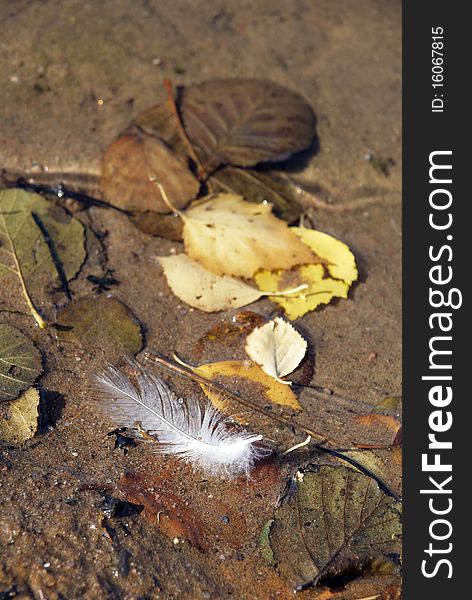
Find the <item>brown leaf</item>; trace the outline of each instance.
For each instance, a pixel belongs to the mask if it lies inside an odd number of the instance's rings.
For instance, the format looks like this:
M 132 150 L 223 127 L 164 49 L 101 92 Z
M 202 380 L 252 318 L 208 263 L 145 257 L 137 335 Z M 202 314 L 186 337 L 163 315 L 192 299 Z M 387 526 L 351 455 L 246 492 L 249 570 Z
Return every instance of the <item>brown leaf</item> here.
M 119 488 L 125 496 L 128 501 L 144 506 L 144 516 L 161 530 L 169 539 L 180 538 L 187 539 L 191 544 L 202 552 L 209 550 L 204 530 L 204 526 L 199 517 L 181 498 L 169 491 L 165 483 L 158 478 L 152 479 L 145 475 L 136 473 L 125 473 L 119 483 Z
M 315 135 L 315 116 L 309 105 L 298 93 L 269 81 L 253 79 L 217 79 L 185 88 L 182 92 L 179 106 L 186 131 L 207 173 L 214 171 L 219 165 L 253 166 L 264 161 L 282 160 L 294 153 L 306 149 L 312 142 Z
M 393 445 L 398 433 L 401 428 L 401 424 L 394 416 L 372 413 L 371 414 L 358 416 L 354 419 L 355 423 L 359 424 L 367 429 L 367 433 L 370 439 L 374 437 L 378 439 L 383 439 L 386 441 L 383 445 L 388 446 Z M 356 446 L 360 448 L 368 448 L 374 445 L 368 442 L 358 441 Z M 372 434 L 375 430 L 375 435 Z
M 244 357 L 243 347 L 245 338 L 254 328 L 264 324 L 267 320 L 261 315 L 251 311 L 239 311 L 229 317 L 224 318 L 220 321 L 216 323 L 204 334 L 199 339 L 190 352 L 190 356 L 196 360 L 200 360 L 204 354 L 207 362 L 223 358 L 239 358 L 237 355 L 239 349 L 240 358 Z
M 182 140 L 177 124 L 176 117 L 169 102 L 164 102 L 148 109 L 138 115 L 134 122 L 139 128 L 147 134 L 160 138 L 162 140 L 176 152 L 181 155 L 187 154 L 185 145 Z
M 162 237 L 175 241 L 182 241 L 182 231 L 183 227 L 182 220 L 175 214 L 171 213 L 167 214 L 151 212 L 139 213 L 135 213 L 129 217 L 131 222 L 141 231 L 150 235 Z
M 172 205 L 178 208 L 184 208 L 198 193 L 200 185 L 189 169 L 187 158 L 176 153 L 159 138 L 145 134 L 137 128 L 132 128 L 109 146 L 103 158 L 101 188 L 106 200 L 121 209 L 137 212 L 148 212 L 167 213 L 171 211 L 164 201 L 155 181 L 162 185 Z
M 220 192 L 231 193 L 242 196 L 249 201 L 259 203 L 265 201 L 272 204 L 274 214 L 289 223 L 296 221 L 302 213 L 302 208 L 296 199 L 295 186 L 289 179 L 274 171 L 269 172 L 252 169 L 243 169 L 231 166 L 227 166 L 215 172 L 210 178 L 208 182 L 212 192 Z

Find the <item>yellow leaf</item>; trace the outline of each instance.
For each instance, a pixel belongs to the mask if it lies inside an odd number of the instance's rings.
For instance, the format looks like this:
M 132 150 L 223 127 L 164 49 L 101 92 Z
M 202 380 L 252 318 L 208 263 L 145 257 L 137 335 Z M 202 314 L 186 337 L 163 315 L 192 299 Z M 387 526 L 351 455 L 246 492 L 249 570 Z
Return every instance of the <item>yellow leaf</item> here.
M 287 282 L 283 279 L 289 279 L 286 275 L 290 275 L 291 285 L 298 285 L 294 282 L 307 284 L 308 288 L 297 294 L 289 297 L 269 296 L 270 300 L 277 303 L 284 308 L 286 316 L 293 321 L 323 304 L 328 304 L 335 297 L 347 298 L 349 286 L 344 282 L 324 277 L 324 268 L 320 265 L 306 265 L 295 269 L 291 272 L 277 271 L 262 271 L 255 275 L 255 281 L 261 290 L 271 290 L 284 287 Z
M 264 294 L 259 289 L 249 285 L 243 281 L 229 276 L 219 276 L 209 271 L 184 254 L 166 257 L 159 257 L 159 261 L 163 268 L 169 286 L 176 296 L 191 306 L 206 312 L 215 312 L 231 308 L 238 308 L 254 302 Z
M 257 365 L 249 361 L 224 361 L 206 364 L 193 368 L 194 372 L 210 380 L 218 379 L 221 377 L 242 378 L 261 385 L 264 387 L 264 394 L 268 400 L 276 404 L 290 408 L 294 410 L 301 410 L 301 406 L 291 388 L 279 382 L 267 374 Z M 213 389 L 201 384 L 202 389 L 207 397 L 211 400 L 215 407 L 221 410 L 225 408 L 226 403 L 222 395 Z M 231 384 L 225 385 L 228 389 L 232 390 Z
M 7 408 L 9 413 L 8 416 L 0 418 L 0 441 L 9 444 L 13 444 L 22 445 L 29 439 L 33 437 L 37 429 L 39 397 L 39 393 L 36 389 L 31 387 L 20 395 L 18 398 L 8 403 Z
M 186 253 L 216 275 L 229 275 L 250 278 L 260 269 L 288 269 L 297 265 L 317 262 L 317 258 L 307 246 L 294 233 L 285 222 L 274 216 L 269 202 L 259 204 L 248 202 L 238 195 L 224 193 L 209 196 L 194 204 L 184 212 L 179 213 L 184 222 L 183 235 Z
M 326 266 L 318 264 L 304 265 L 289 270 L 267 271 L 261 271 L 255 275 L 255 282 L 261 290 L 267 291 L 307 284 L 308 288 L 288 297 L 270 296 L 270 300 L 283 307 L 288 318 L 293 320 L 298 318 L 322 305 L 330 302 L 334 297 L 347 298 L 349 288 L 352 282 L 356 280 L 358 275 L 354 257 L 346 244 L 324 233 L 303 228 L 291 228 L 319 257 L 325 261 Z M 330 276 L 326 278 L 326 270 Z
M 358 274 L 354 256 L 347 245 L 341 241 L 323 232 L 302 227 L 292 227 L 291 230 L 308 246 L 319 257 L 325 259 L 328 263 L 326 266 L 328 272 L 332 278 L 344 281 L 348 285 L 357 280 Z

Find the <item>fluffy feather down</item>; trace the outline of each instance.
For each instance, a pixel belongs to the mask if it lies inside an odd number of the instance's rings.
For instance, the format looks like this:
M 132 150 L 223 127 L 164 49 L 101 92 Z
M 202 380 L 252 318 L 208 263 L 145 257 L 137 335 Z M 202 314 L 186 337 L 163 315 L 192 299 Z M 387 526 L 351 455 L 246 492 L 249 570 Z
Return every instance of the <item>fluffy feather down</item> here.
M 225 474 L 231 476 L 241 472 L 248 473 L 257 459 L 268 454 L 268 449 L 255 443 L 261 440 L 263 436 L 242 432 L 238 432 L 228 427 L 227 419 L 209 404 L 202 409 L 198 401 L 187 402 L 174 396 L 164 382 L 157 377 L 146 372 L 136 361 L 131 364 L 138 373 L 134 384 L 124 373 L 115 367 L 109 366 L 106 371 L 97 377 L 99 387 L 105 394 L 105 402 L 101 401 L 99 405 L 101 409 L 119 427 L 134 427 L 138 424 L 156 438 L 159 443 L 159 450 L 165 453 L 175 454 L 210 475 Z

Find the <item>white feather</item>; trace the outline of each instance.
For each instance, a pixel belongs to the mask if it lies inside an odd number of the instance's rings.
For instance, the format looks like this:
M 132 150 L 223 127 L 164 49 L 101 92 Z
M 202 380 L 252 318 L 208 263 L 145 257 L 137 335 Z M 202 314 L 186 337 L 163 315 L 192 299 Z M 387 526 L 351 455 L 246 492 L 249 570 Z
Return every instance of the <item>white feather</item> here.
M 101 390 L 105 393 L 106 401 L 97 404 L 118 427 L 134 427 L 138 424 L 156 438 L 160 445 L 160 450 L 166 453 L 178 455 L 186 461 L 210 475 L 226 474 L 230 476 L 242 472 L 248 473 L 257 459 L 269 454 L 268 448 L 254 443 L 262 440 L 262 436 L 228 429 L 227 421 L 223 415 L 209 404 L 202 409 L 198 401 L 187 402 L 174 396 L 164 382 L 157 377 L 146 372 L 139 363 L 132 361 L 132 367 L 137 370 L 136 385 L 121 371 L 115 367 L 111 366 L 97 378 Z

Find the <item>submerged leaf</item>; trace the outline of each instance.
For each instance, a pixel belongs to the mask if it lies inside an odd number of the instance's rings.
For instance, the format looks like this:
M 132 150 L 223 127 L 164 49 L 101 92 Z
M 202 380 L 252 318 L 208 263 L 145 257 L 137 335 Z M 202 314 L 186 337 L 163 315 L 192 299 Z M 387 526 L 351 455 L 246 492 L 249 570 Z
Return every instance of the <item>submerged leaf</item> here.
M 250 358 L 260 366 L 264 372 L 278 380 L 295 370 L 305 355 L 307 348 L 307 342 L 295 328 L 281 317 L 277 317 L 264 325 L 253 330 L 247 337 L 245 349 Z M 285 380 L 281 383 L 290 383 Z
M 279 220 L 272 214 L 270 204 L 256 204 L 247 202 L 241 197 L 230 194 L 216 194 L 208 197 L 190 207 L 186 212 L 181 214 L 184 222 L 184 242 L 187 253 L 192 258 L 199 261 L 204 267 L 218 275 L 230 275 L 251 278 L 258 269 L 288 269 L 295 265 L 316 262 L 316 258 L 309 248 L 297 238 L 283 221 Z
M 209 363 L 192 369 L 194 372 L 210 380 L 219 380 L 226 377 L 246 380 L 258 384 L 262 385 L 264 396 L 273 403 L 298 411 L 302 408 L 295 395 L 290 387 L 279 382 L 268 375 L 257 365 L 247 361 L 241 361 L 234 360 Z M 213 389 L 201 384 L 203 391 L 217 409 L 224 409 L 226 405 L 225 399 L 217 392 Z M 230 385 L 227 389 L 233 389 Z
M 260 290 L 236 278 L 228 276 L 218 276 L 202 267 L 197 262 L 183 254 L 166 257 L 159 257 L 159 261 L 163 268 L 168 284 L 176 296 L 191 306 L 206 312 L 215 312 L 231 308 L 238 308 L 254 302 L 264 294 Z
M 117 299 L 101 296 L 87 296 L 71 303 L 59 311 L 58 318 L 58 336 L 64 339 L 73 339 L 88 347 L 99 348 L 109 361 L 121 358 L 125 354 L 135 355 L 140 351 L 143 343 L 140 323 L 126 305 Z
M 20 396 L 5 406 L 9 414 L 0 417 L 0 442 L 8 444 L 22 445 L 36 433 L 38 421 L 39 391 L 34 388 L 29 388 Z
M 15 327 L 8 324 L 0 324 L 0 401 L 11 400 L 16 398 L 21 392 L 29 387 L 42 372 L 42 360 L 40 352 L 32 340 Z
M 177 214 L 171 213 L 141 212 L 132 214 L 129 218 L 132 223 L 141 231 L 147 234 L 161 237 L 175 241 L 182 241 L 182 231 L 183 227 L 181 218 Z
M 294 153 L 306 149 L 312 142 L 315 135 L 315 117 L 311 108 L 301 95 L 291 90 L 269 81 L 253 79 L 235 79 L 212 80 L 198 85 L 192 85 L 182 90 L 179 107 L 186 131 L 206 171 L 210 172 L 223 164 L 230 164 L 240 166 L 252 166 L 264 161 L 282 160 Z
M 168 213 L 170 209 L 163 199 L 160 191 L 155 182 L 159 182 L 164 188 L 169 199 L 175 208 L 184 208 L 198 193 L 200 185 L 189 169 L 186 157 L 179 155 L 158 138 L 144 133 L 137 128 L 124 134 L 110 145 L 104 156 L 102 170 L 101 189 L 106 199 L 114 205 L 122 209 L 135 212 L 147 212 Z
M 30 287 L 35 287 L 48 282 L 52 277 L 64 287 L 79 271 L 86 257 L 83 225 L 60 208 L 38 195 L 17 189 L 0 190 L 0 278 L 10 276 L 15 277 L 31 312 L 40 326 L 46 326 L 35 307 L 31 295 Z
M 118 487 L 128 500 L 144 507 L 143 516 L 154 525 L 165 535 L 171 539 L 180 538 L 188 540 L 190 544 L 202 552 L 208 551 L 207 533 L 198 512 L 188 505 L 188 502 L 179 497 L 160 477 L 152 477 L 147 473 L 143 474 L 129 472 L 122 475 Z
M 212 192 L 219 192 L 230 193 L 242 196 L 251 202 L 261 203 L 265 201 L 272 204 L 274 214 L 289 223 L 296 221 L 302 213 L 302 208 L 296 199 L 295 185 L 287 178 L 282 176 L 281 172 L 239 168 L 228 166 L 215 172 L 210 178 L 208 182 Z
M 277 509 L 268 535 L 269 541 L 279 572 L 297 589 L 317 583 L 322 579 L 367 570 L 377 560 L 399 556 L 401 552 L 401 527 L 400 504 L 380 490 L 373 479 L 346 467 L 321 466 L 315 472 L 303 472 L 299 480 L 297 493 L 293 500 Z
M 298 318 L 322 305 L 330 302 L 334 297 L 347 298 L 350 284 L 357 279 L 357 270 L 354 257 L 346 244 L 322 232 L 294 227 L 291 230 L 318 256 L 323 259 L 324 265 L 317 264 L 305 265 L 294 268 L 289 271 L 259 271 L 255 276 L 256 283 L 262 291 L 267 291 L 307 284 L 308 287 L 297 294 L 289 297 L 270 297 L 270 299 L 283 307 L 288 318 L 292 320 Z

